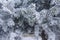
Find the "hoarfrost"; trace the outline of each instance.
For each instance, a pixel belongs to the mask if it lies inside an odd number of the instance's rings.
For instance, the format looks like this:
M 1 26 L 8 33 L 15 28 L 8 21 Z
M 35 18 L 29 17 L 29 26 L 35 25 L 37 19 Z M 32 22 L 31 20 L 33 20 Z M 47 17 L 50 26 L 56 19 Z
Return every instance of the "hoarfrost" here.
M 60 40 L 60 37 L 59 39 L 60 35 L 60 0 L 0 0 L 0 40 Z

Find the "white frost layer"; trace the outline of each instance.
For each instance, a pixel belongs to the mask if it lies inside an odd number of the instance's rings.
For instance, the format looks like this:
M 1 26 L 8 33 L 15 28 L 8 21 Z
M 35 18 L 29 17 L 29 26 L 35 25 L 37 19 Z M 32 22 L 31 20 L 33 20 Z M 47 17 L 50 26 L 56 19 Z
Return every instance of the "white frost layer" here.
M 33 37 L 23 37 L 22 40 L 37 40 Z M 40 37 L 38 40 L 42 40 Z

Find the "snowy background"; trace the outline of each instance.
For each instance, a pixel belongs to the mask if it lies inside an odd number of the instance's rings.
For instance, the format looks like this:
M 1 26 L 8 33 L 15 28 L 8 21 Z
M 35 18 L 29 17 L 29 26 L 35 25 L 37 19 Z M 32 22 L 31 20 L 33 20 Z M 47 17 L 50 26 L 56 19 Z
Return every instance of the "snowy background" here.
M 0 0 L 0 40 L 60 40 L 60 0 Z

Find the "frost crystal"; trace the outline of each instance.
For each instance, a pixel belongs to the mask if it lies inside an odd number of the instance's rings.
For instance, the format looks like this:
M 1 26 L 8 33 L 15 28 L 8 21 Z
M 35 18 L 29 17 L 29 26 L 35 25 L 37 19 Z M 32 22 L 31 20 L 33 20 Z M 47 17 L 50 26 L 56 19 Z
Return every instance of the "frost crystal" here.
M 0 0 L 0 40 L 60 40 L 60 0 Z

